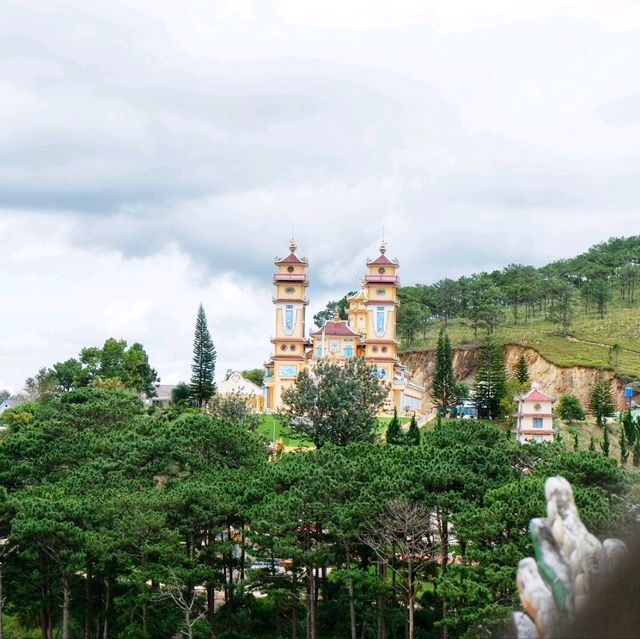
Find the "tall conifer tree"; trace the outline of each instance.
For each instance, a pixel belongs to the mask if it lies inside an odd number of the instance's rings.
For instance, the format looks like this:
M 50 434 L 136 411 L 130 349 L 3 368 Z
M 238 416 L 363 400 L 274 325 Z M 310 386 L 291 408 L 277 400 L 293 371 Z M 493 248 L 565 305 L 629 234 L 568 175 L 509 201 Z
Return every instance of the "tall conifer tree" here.
M 599 426 L 605 424 L 606 418 L 612 416 L 615 410 L 615 406 L 611 391 L 611 382 L 606 380 L 599 380 L 595 382 L 590 391 L 589 408 L 596 418 L 596 422 Z
M 529 381 L 529 378 L 527 362 L 523 352 L 521 354 L 518 360 L 516 372 L 516 378 L 519 383 L 525 383 Z
M 215 370 L 216 352 L 208 328 L 205 312 L 202 304 L 200 304 L 197 315 L 194 338 L 191 385 L 191 396 L 200 408 L 211 398 L 215 391 L 215 387 L 213 382 Z
M 432 391 L 433 400 L 440 406 L 440 415 L 445 416 L 448 409 L 457 402 L 457 393 L 458 387 L 453 369 L 452 358 L 452 350 L 449 338 L 443 327 L 439 333 L 436 356 L 436 366 L 434 376 Z
M 491 336 L 487 336 L 480 348 L 478 354 L 476 374 L 475 396 L 481 416 L 494 419 L 500 416 L 501 410 L 501 401 L 508 393 L 506 370 L 501 346 L 495 342 Z
M 610 449 L 610 440 L 608 428 L 605 423 L 604 428 L 603 440 L 600 445 L 603 452 L 604 456 L 608 457 Z
M 640 466 L 640 417 L 637 417 L 635 421 L 635 429 L 634 442 L 632 452 L 633 465 L 637 467 Z

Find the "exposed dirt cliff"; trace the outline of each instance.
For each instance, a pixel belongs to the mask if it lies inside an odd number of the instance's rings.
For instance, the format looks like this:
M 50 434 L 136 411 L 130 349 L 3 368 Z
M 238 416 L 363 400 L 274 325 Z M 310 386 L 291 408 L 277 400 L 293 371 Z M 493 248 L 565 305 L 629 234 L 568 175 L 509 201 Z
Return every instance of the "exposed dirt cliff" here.
M 614 375 L 612 369 L 600 369 L 583 366 L 559 366 L 549 361 L 533 348 L 511 343 L 504 346 L 505 360 L 509 375 L 514 374 L 520 354 L 524 353 L 528 366 L 530 379 L 539 383 L 543 390 L 558 398 L 565 394 L 572 394 L 577 396 L 585 406 L 588 405 L 590 388 L 597 379 L 606 379 L 613 380 L 614 395 L 618 408 L 623 408 L 625 404 L 623 393 L 625 383 Z M 435 348 L 426 350 L 401 354 L 401 360 L 413 371 L 418 382 L 425 385 L 428 397 L 430 397 L 431 383 L 435 368 Z M 472 383 L 475 372 L 478 347 L 453 348 L 453 363 L 456 376 L 459 380 Z

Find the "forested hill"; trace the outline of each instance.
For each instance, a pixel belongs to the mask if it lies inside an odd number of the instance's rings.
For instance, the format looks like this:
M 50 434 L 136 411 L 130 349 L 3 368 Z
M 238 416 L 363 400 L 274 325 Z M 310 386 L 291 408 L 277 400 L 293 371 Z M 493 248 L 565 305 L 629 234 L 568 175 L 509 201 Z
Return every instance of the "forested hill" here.
M 433 347 L 440 326 L 445 325 L 454 344 L 459 345 L 474 343 L 486 333 L 494 333 L 499 340 L 517 342 L 533 346 L 555 363 L 567 365 L 575 364 L 612 367 L 619 373 L 640 377 L 640 235 L 626 238 L 612 238 L 575 257 L 559 260 L 539 268 L 520 264 L 510 264 L 501 270 L 477 273 L 457 279 L 446 278 L 431 284 L 418 284 L 401 288 L 398 322 L 398 331 L 404 351 Z

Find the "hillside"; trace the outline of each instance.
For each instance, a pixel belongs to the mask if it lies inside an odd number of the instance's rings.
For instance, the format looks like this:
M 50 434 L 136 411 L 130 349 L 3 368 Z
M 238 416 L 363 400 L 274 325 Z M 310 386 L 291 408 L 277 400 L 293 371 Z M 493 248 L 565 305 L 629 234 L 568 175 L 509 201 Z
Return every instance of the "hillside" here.
M 531 379 L 541 383 L 547 392 L 557 397 L 567 394 L 575 394 L 584 405 L 588 405 L 590 389 L 598 379 L 612 380 L 613 372 L 609 367 L 604 369 L 581 365 L 564 366 L 553 363 L 532 347 L 513 343 L 505 343 L 503 352 L 508 374 L 514 376 L 520 354 L 524 354 Z M 427 399 L 431 395 L 431 387 L 436 365 L 436 352 L 434 348 L 424 350 L 407 352 L 400 355 L 402 360 L 414 373 L 417 381 L 425 386 Z M 457 379 L 473 385 L 478 347 L 474 345 L 453 348 L 453 367 Z M 616 405 L 620 409 L 626 408 L 627 403 L 624 394 L 625 381 L 617 377 L 613 377 L 612 389 Z
M 532 347 L 549 361 L 560 366 L 581 366 L 612 369 L 617 376 L 640 378 L 640 307 L 629 308 L 618 302 L 614 302 L 609 307 L 603 320 L 594 312 L 587 312 L 577 304 L 575 310 L 576 316 L 568 336 L 562 336 L 554 325 L 543 317 L 536 317 L 529 322 L 520 324 L 506 323 L 498 326 L 494 333 L 497 340 L 502 344 L 513 343 Z M 470 348 L 480 343 L 483 332 L 479 332 L 477 337 L 467 321 L 463 319 L 454 319 L 447 322 L 447 331 L 455 348 Z M 405 340 L 401 340 L 401 352 L 406 353 L 427 350 L 435 347 L 439 330 L 445 324 L 443 320 L 436 320 L 429 324 L 428 328 L 408 346 Z M 611 349 L 617 343 L 620 349 L 616 355 Z
M 492 332 L 500 343 L 531 346 L 551 363 L 561 366 L 580 366 L 611 369 L 621 379 L 640 378 L 640 295 L 635 291 L 640 282 L 640 236 L 626 238 L 614 238 L 593 247 L 583 254 L 538 268 L 512 263 L 500 271 L 473 274 L 456 280 L 445 279 L 435 283 L 403 287 L 400 291 L 401 304 L 398 317 L 398 332 L 403 353 L 422 351 L 435 346 L 440 328 L 445 326 L 454 347 L 468 348 L 478 344 L 487 332 Z

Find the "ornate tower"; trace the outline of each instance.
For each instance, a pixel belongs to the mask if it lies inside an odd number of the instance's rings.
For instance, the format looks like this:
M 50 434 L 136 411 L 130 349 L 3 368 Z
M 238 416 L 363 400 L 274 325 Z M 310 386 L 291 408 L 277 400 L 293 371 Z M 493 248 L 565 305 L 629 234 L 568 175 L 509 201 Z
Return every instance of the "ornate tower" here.
M 380 254 L 376 259 L 367 261 L 368 270 L 364 280 L 366 318 L 364 336 L 364 355 L 368 362 L 375 367 L 378 375 L 382 381 L 390 385 L 390 390 L 386 405 L 386 411 L 392 410 L 393 406 L 401 410 L 404 385 L 404 371 L 398 357 L 398 343 L 396 339 L 396 319 L 398 303 L 397 292 L 399 285 L 399 279 L 397 272 L 399 261 L 389 259 L 386 255 L 386 245 L 384 240 L 380 247 Z
M 397 361 L 396 320 L 396 312 L 398 304 L 397 291 L 399 284 L 399 279 L 397 272 L 399 261 L 389 259 L 386 255 L 386 244 L 382 241 L 379 258 L 367 262 L 368 272 L 364 279 L 366 294 L 367 319 L 366 328 L 366 357 L 381 360 Z
M 305 350 L 307 343 L 305 336 L 305 311 L 309 302 L 306 293 L 309 282 L 307 274 L 308 260 L 304 258 L 298 258 L 295 253 L 297 246 L 293 238 L 289 246 L 290 254 L 284 258 L 276 258 L 275 264 L 278 268 L 273 279 L 276 289 L 273 301 L 275 308 L 275 333 L 271 340 L 275 350 L 266 366 L 268 372 L 264 383 L 267 390 L 267 407 L 274 410 L 280 408 L 282 390 L 288 386 L 293 384 L 297 375 L 305 366 Z

